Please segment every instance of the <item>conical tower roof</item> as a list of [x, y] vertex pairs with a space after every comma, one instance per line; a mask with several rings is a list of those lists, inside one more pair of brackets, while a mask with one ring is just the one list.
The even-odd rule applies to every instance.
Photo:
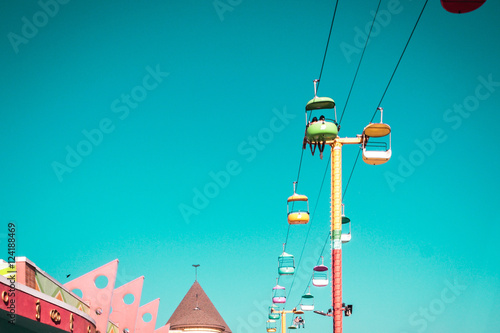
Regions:
[[226, 333], [232, 333], [228, 326], [206, 294], [198, 282], [195, 281], [168, 321], [171, 330], [181, 330], [185, 328], [207, 328], [218, 329]]

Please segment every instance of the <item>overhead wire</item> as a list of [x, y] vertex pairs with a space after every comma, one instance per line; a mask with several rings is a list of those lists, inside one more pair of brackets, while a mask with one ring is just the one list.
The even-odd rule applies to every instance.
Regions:
[[374, 16], [373, 17], [372, 23], [367, 37], [365, 43], [359, 62], [352, 82], [346, 101], [343, 108], [339, 122], [339, 126], [341, 124], [346, 108], [348, 104], [351, 93], [354, 85], [361, 65], [366, 49], [367, 45], [369, 41], [373, 26], [379, 10], [381, 2], [381, 0], [379, 0], [379, 2]]
[[344, 198], [349, 185], [356, 166], [358, 159], [359, 161], [359, 156], [361, 152], [361, 149], [359, 149], [353, 166], [350, 173], [347, 183], [344, 189], [344, 191], [341, 198], [343, 201], [343, 197]]
[[330, 28], [325, 49], [324, 55], [321, 67], [320, 72], [318, 79], [317, 90], [319, 90], [319, 85], [321, 81], [321, 78], [325, 62], [329, 45], [330, 40], [333, 26], [335, 18], [338, 5], [338, 0], [337, 0], [335, 6], [334, 12], [333, 14]]
[[[378, 104], [377, 108], [374, 113], [370, 121], [370, 123], [372, 122], [375, 117], [378, 110], [378, 108], [382, 103], [383, 100], [395, 74], [402, 59], [409, 44], [418, 24], [422, 15], [427, 4], [428, 0], [426, 0], [418, 17], [410, 35], [407, 41], [398, 61], [394, 69], [387, 85]], [[354, 171], [354, 169], [356, 165], [359, 158], [360, 152], [358, 152], [350, 175], [349, 180], [344, 190], [344, 196]]]
[[[410, 35], [406, 44], [396, 65], [388, 83], [386, 87], [378, 105], [377, 108], [381, 105], [387, 91], [390, 85], [395, 74], [402, 59], [409, 44], [415, 30], [426, 7], [428, 0], [426, 0], [419, 15]], [[370, 121], [371, 122], [372, 122], [376, 114], [377, 110], [376, 110], [373, 115]]]

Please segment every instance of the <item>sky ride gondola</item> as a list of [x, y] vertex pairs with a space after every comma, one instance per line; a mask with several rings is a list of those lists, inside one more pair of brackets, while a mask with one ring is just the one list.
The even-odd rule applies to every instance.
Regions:
[[286, 328], [291, 329], [295, 329], [299, 328], [297, 327], [298, 322], [296, 318], [297, 318], [297, 312], [296, 314], [294, 310], [295, 315], [292, 320], [292, 321], [291, 325]]
[[[383, 108], [380, 107], [376, 109], [381, 112], [380, 123], [371, 123], [364, 128], [362, 136], [362, 157], [364, 162], [371, 165], [378, 165], [388, 162], [392, 155], [391, 144], [391, 129], [389, 125], [382, 122], [383, 112]], [[388, 136], [388, 142], [369, 142], [369, 138], [382, 138]]]
[[295, 265], [294, 256], [285, 252], [285, 244], [283, 244], [283, 252], [278, 258], [278, 271], [279, 275], [293, 275], [295, 270]]
[[280, 313], [274, 311], [278, 311], [279, 307], [274, 304], [273, 305], [269, 307], [269, 314], [268, 319], [271, 319], [276, 320], [280, 319]]
[[272, 319], [268, 319], [266, 323], [266, 331], [269, 333], [275, 332], [277, 331], [276, 320]]
[[286, 303], [286, 296], [285, 287], [281, 286], [278, 284], [274, 287], [273, 288], [273, 293], [272, 302], [277, 304], [281, 304]]
[[345, 229], [349, 231], [347, 232], [342, 231], [341, 238], [342, 243], [349, 243], [347, 242], [351, 241], [351, 223], [349, 218], [345, 216], [344, 207], [345, 207], [343, 203], [342, 206], [342, 227], [346, 226], [346, 228]]
[[305, 294], [302, 296], [300, 306], [301, 310], [306, 311], [310, 311], [314, 310], [314, 296], [309, 292]]
[[298, 311], [294, 311], [294, 317], [290, 326], [288, 326], [288, 329], [297, 329], [301, 327], [302, 324], [302, 328], [305, 328], [305, 323], [304, 319], [300, 316], [297, 315], [301, 314], [305, 313], [304, 312], [300, 310], [296, 310]]
[[307, 196], [298, 194], [296, 192], [296, 186], [297, 182], [294, 182], [294, 194], [287, 199], [287, 220], [290, 225], [303, 224], [307, 224], [310, 218], [309, 213], [309, 209], [308, 200]]
[[324, 287], [328, 285], [328, 267], [323, 264], [323, 257], [321, 257], [322, 263], [321, 265], [318, 265], [313, 268], [313, 271], [312, 284], [317, 287]]
[[320, 80], [314, 80], [314, 98], [309, 101], [306, 105], [305, 111], [306, 123], [306, 131], [303, 143], [303, 150], [308, 143], [309, 145], [313, 156], [317, 146], [320, 152], [320, 158], [322, 158], [326, 140], [333, 140], [338, 136], [339, 127], [336, 121], [336, 114], [334, 119], [325, 118], [323, 114], [318, 119], [315, 115], [309, 122], [308, 112], [311, 112], [311, 117], [313, 116], [312, 111], [324, 109], [335, 109], [335, 104], [334, 100], [328, 97], [317, 97], [317, 84]]

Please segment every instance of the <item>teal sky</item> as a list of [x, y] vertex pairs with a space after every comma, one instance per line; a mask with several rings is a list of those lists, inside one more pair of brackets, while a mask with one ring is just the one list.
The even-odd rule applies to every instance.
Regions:
[[[77, 277], [115, 259], [120, 259], [117, 286], [145, 275], [141, 305], [160, 297], [157, 327], [165, 324], [195, 279], [192, 264], [200, 264], [198, 280], [234, 333], [265, 332], [265, 316], [277, 275], [277, 258], [287, 237], [286, 202], [298, 173], [304, 129], [304, 106], [313, 96], [313, 80], [319, 77], [335, 1], [262, 1], [228, 0], [208, 1], [79, 1], [18, 1], [0, 3], [0, 135], [1, 139], [0, 210], [4, 238], [9, 220], [17, 223], [16, 255], [27, 257], [59, 281], [66, 282], [66, 274]], [[343, 201], [352, 223], [353, 241], [343, 246], [343, 301], [354, 306], [353, 316], [344, 319], [344, 332], [495, 332], [500, 326], [500, 288], [498, 196], [500, 159], [497, 138], [500, 98], [500, 46], [498, 42], [500, 3], [490, 0], [474, 12], [458, 15], [446, 12], [437, 1], [429, 1], [382, 102], [385, 120], [392, 128], [393, 159], [381, 166], [370, 166], [358, 160]], [[345, 107], [340, 136], [353, 137], [367, 125], [376, 109], [423, 6], [424, 0], [381, 0], [378, 30], [373, 31], [347, 106], [346, 101], [360, 59], [364, 35], [378, 4], [376, 0], [339, 1], [318, 95], [336, 100], [338, 118]], [[283, 277], [280, 284], [291, 290], [287, 309], [298, 304], [329, 233], [329, 173], [322, 183], [328, 160], [304, 151], [297, 192], [310, 196], [311, 223], [290, 228], [286, 250], [302, 260], [295, 278]], [[305, 332], [332, 331], [331, 319], [307, 312]], [[343, 147], [343, 183], [345, 187], [358, 152], [358, 146]], [[331, 288], [311, 288], [318, 310], [328, 310]], [[323, 252], [328, 266], [330, 245]]]

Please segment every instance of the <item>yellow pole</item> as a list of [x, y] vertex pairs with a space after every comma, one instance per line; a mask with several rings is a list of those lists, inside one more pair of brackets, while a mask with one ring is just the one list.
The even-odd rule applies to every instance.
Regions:
[[342, 230], [342, 146], [345, 144], [360, 144], [363, 138], [359, 135], [355, 138], [335, 138], [331, 143], [331, 196], [331, 255], [332, 277], [332, 299], [333, 321], [333, 333], [342, 333], [342, 321], [343, 317], [342, 300], [342, 242], [341, 238]]
[[278, 311], [273, 309], [275, 308], [271, 308], [271, 313], [280, 313], [281, 321], [281, 333], [285, 333], [287, 328], [286, 323], [286, 314], [289, 313], [295, 313], [296, 309], [295, 307], [293, 310], [282, 310]]

